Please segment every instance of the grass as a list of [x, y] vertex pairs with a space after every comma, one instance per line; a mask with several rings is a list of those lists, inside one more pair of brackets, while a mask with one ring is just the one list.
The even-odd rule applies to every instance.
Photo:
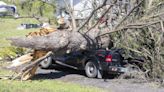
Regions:
[[[0, 80], [0, 92], [105, 92], [104, 90], [97, 88], [88, 86], [84, 86], [77, 84], [67, 82], [67, 83], [57, 80], [41, 79], [43, 80], [31, 80], [20, 82], [22, 81], [16, 80]], [[7, 75], [7, 76], [11, 74], [12, 74], [12, 72], [7, 70], [1, 69], [0, 70], [0, 76]], [[0, 63], [0, 68], [9, 64], [2, 62], [0, 62]]]
[[10, 45], [10, 41], [6, 40], [7, 38], [14, 37], [22, 37], [26, 35], [27, 34], [32, 31], [36, 31], [40, 29], [29, 29], [21, 30], [17, 30], [17, 27], [22, 23], [38, 23], [36, 20], [32, 19], [18, 19], [4, 18], [0, 18], [0, 26], [1, 24], [0, 29], [0, 57], [11, 56], [12, 56], [16, 55], [14, 51], [15, 51], [16, 47]]
[[[6, 69], [3, 69], [3, 67], [5, 67], [9, 65], [11, 63], [5, 63], [7, 62], [0, 61], [0, 76], [4, 76], [12, 74], [13, 72]], [[0, 90], [0, 92], [1, 92], [1, 91]]]
[[70, 83], [64, 83], [59, 81], [53, 80], [40, 80], [26, 81], [22, 82], [18, 81], [4, 80], [0, 80], [0, 92], [103, 92], [103, 91], [97, 88], [89, 87], [81, 86], [76, 84]]

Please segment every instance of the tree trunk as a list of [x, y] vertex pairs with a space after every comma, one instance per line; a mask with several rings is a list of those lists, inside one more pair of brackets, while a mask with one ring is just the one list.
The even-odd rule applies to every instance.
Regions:
[[19, 38], [8, 38], [13, 42], [11, 44], [16, 46], [21, 47], [31, 48], [37, 50], [42, 50], [58, 52], [59, 51], [64, 51], [68, 50], [75, 51], [83, 49], [83, 50], [90, 49], [95, 49], [99, 47], [100, 48], [107, 48], [110, 43], [110, 39], [109, 35], [103, 35], [103, 37], [97, 37], [100, 35], [108, 31], [109, 30], [105, 30], [101, 31], [97, 29], [92, 29], [92, 30], [88, 32], [88, 33], [84, 35], [78, 32], [72, 31], [73, 32], [65, 30], [61, 31], [59, 30], [49, 34], [45, 36], [26, 37], [22, 38], [18, 37]]

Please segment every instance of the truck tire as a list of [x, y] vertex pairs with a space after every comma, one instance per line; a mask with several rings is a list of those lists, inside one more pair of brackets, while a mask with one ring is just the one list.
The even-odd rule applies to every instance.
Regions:
[[88, 61], [85, 66], [85, 72], [87, 77], [92, 78], [96, 78], [98, 73], [98, 69], [96, 63], [92, 62], [93, 61]]
[[49, 57], [45, 59], [40, 63], [40, 67], [44, 69], [48, 69], [52, 64], [52, 59], [53, 58]]

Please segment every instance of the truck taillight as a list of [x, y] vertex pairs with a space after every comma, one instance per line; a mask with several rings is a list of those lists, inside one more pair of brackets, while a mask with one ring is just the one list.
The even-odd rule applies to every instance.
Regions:
[[112, 55], [107, 55], [105, 59], [105, 62], [112, 62]]

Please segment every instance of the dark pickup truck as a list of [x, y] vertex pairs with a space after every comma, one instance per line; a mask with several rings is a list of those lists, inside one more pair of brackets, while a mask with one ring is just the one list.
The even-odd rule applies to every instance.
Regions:
[[109, 50], [101, 49], [97, 49], [99, 50], [89, 51], [85, 51], [71, 52], [71, 53], [56, 57], [54, 56], [52, 56], [48, 58], [41, 63], [41, 67], [43, 68], [47, 68], [53, 63], [54, 63], [68, 67], [79, 70], [84, 70], [86, 75], [87, 76], [91, 78], [96, 78], [94, 77], [101, 78], [102, 78], [103, 74], [103, 72], [106, 72], [110, 74], [120, 74], [126, 72], [127, 70], [124, 66], [123, 59], [124, 61], [124, 59], [121, 54], [120, 55], [119, 49], [113, 49]]

